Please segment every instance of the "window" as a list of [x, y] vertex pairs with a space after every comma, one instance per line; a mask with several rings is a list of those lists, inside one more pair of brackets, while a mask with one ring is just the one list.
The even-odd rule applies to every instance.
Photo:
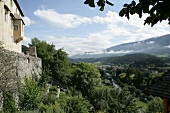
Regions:
[[8, 18], [8, 12], [6, 8], [5, 11], [5, 16], [4, 14], [5, 18], [5, 22], [7, 22]]
[[14, 25], [14, 30], [17, 31], [18, 31], [19, 27], [18, 29], [18, 25]]
[[27, 58], [27, 61], [25, 62], [30, 63], [30, 58]]
[[17, 9], [16, 7], [16, 14], [18, 14]]
[[13, 0], [10, 1], [11, 7], [13, 7]]
[[11, 16], [11, 28], [13, 31], [13, 18]]

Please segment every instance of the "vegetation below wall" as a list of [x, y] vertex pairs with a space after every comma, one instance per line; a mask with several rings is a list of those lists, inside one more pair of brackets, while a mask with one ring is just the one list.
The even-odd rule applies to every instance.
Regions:
[[[136, 60], [142, 59], [143, 60], [147, 60], [147, 65], [158, 66], [164, 66], [166, 63], [160, 64], [155, 62], [163, 61], [158, 58], [151, 55], [143, 54], [145, 55], [137, 54], [131, 56], [121, 57], [119, 58], [123, 61], [118, 62], [118, 58], [106, 60], [108, 64], [112, 64], [112, 61], [116, 62], [120, 65], [115, 65], [116, 68], [112, 67], [114, 65], [110, 65], [110, 67], [96, 69], [96, 65], [82, 62], [76, 63], [72, 63], [68, 60], [68, 56], [66, 52], [62, 49], [56, 50], [54, 44], [48, 44], [47, 42], [38, 40], [37, 38], [34, 38], [29, 45], [32, 46], [36, 46], [37, 50], [37, 56], [42, 59], [42, 69], [43, 71], [40, 79], [35, 79], [29, 78], [25, 79], [25, 84], [20, 84], [18, 91], [18, 102], [14, 101], [15, 100], [12, 95], [15, 92], [7, 91], [3, 92], [3, 97], [4, 101], [2, 110], [6, 113], [16, 112], [23, 113], [63, 113], [89, 113], [87, 112], [97, 113], [150, 113], [151, 111], [158, 112], [162, 112], [163, 108], [162, 105], [162, 101], [160, 98], [151, 96], [145, 96], [142, 92], [142, 90], [156, 81], [156, 76], [151, 74], [151, 72], [140, 71], [141, 66], [145, 64], [139, 62], [140, 66], [134, 65]], [[125, 61], [128, 65], [124, 65]], [[18, 107], [14, 106], [18, 103]], [[138, 64], [137, 60], [135, 64]], [[139, 58], [135, 57], [139, 56]]]

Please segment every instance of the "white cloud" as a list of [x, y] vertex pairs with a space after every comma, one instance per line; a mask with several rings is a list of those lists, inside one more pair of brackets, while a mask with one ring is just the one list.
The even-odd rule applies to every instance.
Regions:
[[52, 43], [56, 45], [56, 49], [63, 48], [64, 46], [64, 50], [70, 54], [68, 55], [75, 55], [73, 54], [88, 52], [92, 50], [101, 50], [105, 48], [105, 47], [109, 47], [108, 45], [112, 46], [112, 43], [111, 43], [107, 40], [100, 38], [98, 40], [97, 36], [95, 39], [93, 36], [88, 36], [87, 38], [73, 37], [62, 37], [60, 38], [52, 36], [44, 36], [43, 40], [48, 40], [50, 44], [51, 43]]
[[28, 26], [35, 23], [35, 21], [34, 21], [29, 18], [25, 16], [24, 18], [23, 16], [23, 19], [26, 27], [27, 26]]
[[31, 41], [31, 39], [25, 36], [24, 37], [24, 38], [22, 42], [22, 45], [28, 46], [28, 43], [32, 42]]
[[170, 48], [170, 44], [169, 46], [165, 46], [165, 48]]
[[149, 41], [151, 42], [147, 42], [147, 44], [152, 44], [156, 42], [153, 41]]
[[90, 51], [99, 51], [118, 44], [131, 42], [138, 41], [139, 41], [150, 38], [167, 34], [170, 34], [170, 26], [166, 24], [168, 23], [166, 21], [161, 23], [159, 23], [153, 27], [151, 27], [148, 25], [143, 25], [145, 19], [147, 15], [143, 15], [145, 16], [141, 19], [136, 15], [131, 16], [130, 20], [124, 17], [119, 17], [119, 14], [115, 12], [109, 11], [108, 11], [104, 17], [99, 16], [89, 17], [83, 17], [78, 15], [72, 14], [63, 14], [56, 12], [58, 11], [48, 9], [48, 10], [42, 9], [44, 10], [38, 10], [34, 12], [34, 16], [35, 15], [41, 19], [47, 25], [53, 25], [57, 27], [58, 28], [73, 28], [80, 27], [80, 25], [89, 24], [91, 25], [96, 24], [102, 24], [106, 26], [106, 29], [100, 32], [96, 33], [90, 33], [86, 35], [88, 36], [75, 37], [71, 37], [65, 36], [58, 38], [57, 36], [53, 36], [53, 34], [47, 37], [47, 33], [44, 37], [43, 36], [44, 40], [49, 40], [55, 44], [57, 48], [61, 48], [64, 47], [67, 52], [71, 55]]
[[82, 17], [77, 15], [71, 14], [61, 14], [55, 11], [56, 10], [49, 9], [47, 10], [38, 10], [34, 12], [34, 15], [38, 16], [38, 17], [44, 21], [44, 22], [49, 23], [52, 25], [54, 25], [58, 27], [59, 28], [74, 28], [80, 25], [85, 24], [90, 22], [90, 19], [86, 17]]

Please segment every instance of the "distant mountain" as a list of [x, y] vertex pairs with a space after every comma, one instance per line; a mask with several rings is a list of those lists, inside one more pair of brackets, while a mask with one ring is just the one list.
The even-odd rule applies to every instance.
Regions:
[[129, 54], [122, 56], [109, 57], [95, 58], [85, 58], [73, 59], [69, 58], [69, 61], [73, 63], [81, 62], [85, 62], [92, 63], [100, 62], [100, 64], [109, 65], [118, 65], [122, 64], [120, 65], [128, 64], [132, 66], [137, 67], [143, 65], [141, 66], [154, 65], [160, 67], [165, 66], [165, 62], [168, 63], [170, 63], [170, 58], [164, 58], [160, 57], [162, 58], [153, 55], [142, 53], [136, 53], [132, 54]]
[[134, 42], [122, 44], [108, 48], [105, 50], [98, 51], [92, 52], [87, 52], [82, 54], [78, 54], [70, 57], [75, 59], [78, 58], [94, 58], [107, 57], [118, 56], [122, 56], [127, 54], [140, 53], [146, 53], [155, 55], [160, 54], [170, 54], [170, 34], [162, 36], [159, 37], [153, 38], [152, 38], [141, 41]]
[[110, 64], [114, 65], [123, 64], [128, 64], [135, 65], [135, 67], [137, 67], [141, 65], [145, 66], [149, 64], [150, 65], [152, 64], [156, 66], [160, 66], [160, 67], [165, 65], [165, 60], [162, 58], [157, 57], [153, 55], [141, 53], [137, 54], [137, 53], [135, 54], [130, 54], [122, 56], [117, 57], [113, 57], [109, 58], [105, 61], [104, 60], [103, 64]]

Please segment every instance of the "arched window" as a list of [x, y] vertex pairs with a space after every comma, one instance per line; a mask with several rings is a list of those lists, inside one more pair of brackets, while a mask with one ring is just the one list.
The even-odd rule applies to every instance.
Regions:
[[27, 61], [27, 63], [30, 63], [30, 58], [28, 56]]

